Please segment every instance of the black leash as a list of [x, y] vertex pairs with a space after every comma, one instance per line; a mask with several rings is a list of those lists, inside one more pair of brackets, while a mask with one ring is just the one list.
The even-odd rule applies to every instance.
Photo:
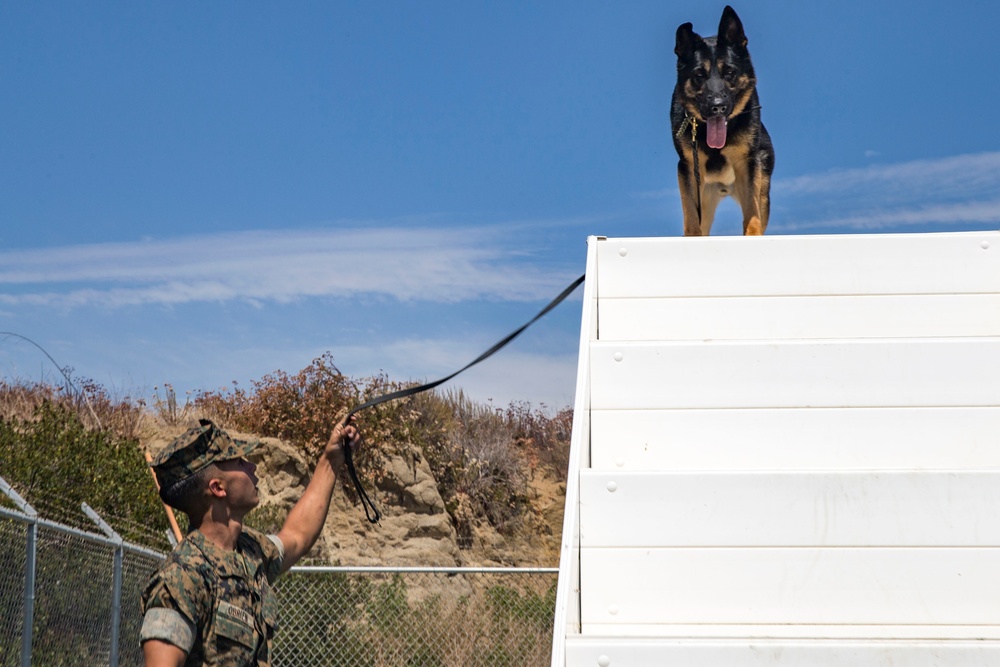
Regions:
[[695, 177], [697, 194], [696, 199], [696, 207], [699, 230], [701, 227], [702, 211], [700, 166], [698, 145], [697, 138], [697, 127], [698, 121], [694, 116], [686, 115], [678, 130], [676, 136], [679, 138], [690, 125], [691, 129], [691, 138], [693, 151], [694, 173]]
[[[393, 400], [407, 397], [433, 389], [488, 358], [511, 342], [525, 330], [565, 300], [585, 279], [585, 273], [575, 280], [528, 322], [509, 334], [462, 368], [441, 379], [428, 383], [399, 390], [373, 398], [352, 409], [345, 419], [345, 423], [362, 410]], [[381, 514], [365, 491], [358, 476], [353, 460], [353, 451], [349, 446], [344, 449], [348, 472], [359, 496], [368, 521], [378, 525]]]
[[698, 145], [696, 133], [697, 131], [697, 122], [693, 117], [691, 122], [692, 134], [693, 155], [694, 163], [694, 171], [696, 183], [697, 195], [697, 212], [699, 229], [701, 229], [702, 219], [701, 177], [700, 176], [700, 165]]

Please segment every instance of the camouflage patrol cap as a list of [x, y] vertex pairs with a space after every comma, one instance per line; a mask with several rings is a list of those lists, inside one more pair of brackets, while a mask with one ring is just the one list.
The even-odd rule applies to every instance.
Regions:
[[261, 443], [257, 440], [249, 441], [235, 439], [208, 419], [201, 419], [198, 426], [192, 427], [174, 440], [151, 461], [150, 465], [154, 470], [161, 489], [166, 489], [203, 469], [212, 463], [244, 457]]

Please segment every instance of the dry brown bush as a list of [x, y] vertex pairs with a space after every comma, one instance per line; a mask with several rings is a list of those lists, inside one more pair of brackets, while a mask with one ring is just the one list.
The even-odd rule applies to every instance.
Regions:
[[[296, 374], [276, 371], [252, 383], [252, 388], [248, 390], [235, 386], [231, 389], [201, 393], [194, 398], [194, 407], [198, 413], [214, 419], [223, 427], [282, 439], [299, 447], [310, 457], [316, 456], [325, 446], [332, 430], [351, 408], [372, 397], [395, 391], [403, 386], [383, 376], [354, 380], [342, 374], [336, 366], [330, 353], [326, 353]], [[413, 425], [415, 417], [405, 400], [387, 403], [368, 410], [358, 418], [366, 445], [358, 451], [357, 466], [363, 480], [381, 481], [385, 469], [386, 455], [403, 451], [406, 444], [414, 441]], [[354, 489], [349, 484], [344, 487], [350, 492]]]
[[505, 412], [507, 421], [515, 437], [515, 443], [523, 452], [528, 461], [532, 476], [539, 465], [548, 467], [560, 481], [565, 481], [567, 473], [573, 414], [572, 408], [565, 408], [557, 412], [552, 416], [548, 416], [544, 408], [538, 409], [525, 402], [514, 402], [509, 405]]
[[56, 399], [59, 391], [51, 386], [41, 384], [0, 381], [0, 418], [6, 419], [27, 420], [32, 418], [37, 408], [43, 401]]
[[73, 412], [88, 429], [108, 431], [124, 439], [137, 439], [141, 431], [145, 409], [145, 399], [123, 395], [119, 396], [91, 380], [79, 380], [70, 390], [41, 383], [0, 381], [0, 418], [28, 421], [33, 419], [39, 407], [46, 402], [56, 404]]
[[569, 437], [572, 413], [566, 409], [549, 418], [544, 410], [523, 402], [513, 403], [504, 410], [473, 401], [459, 390], [436, 394], [423, 394], [414, 398], [414, 408], [419, 428], [428, 436], [422, 444], [425, 456], [430, 464], [463, 546], [471, 542], [472, 522], [483, 518], [502, 533], [513, 534], [520, 528], [529, 505], [529, 480], [539, 466], [549, 467], [556, 477], [564, 480], [568, 461]]

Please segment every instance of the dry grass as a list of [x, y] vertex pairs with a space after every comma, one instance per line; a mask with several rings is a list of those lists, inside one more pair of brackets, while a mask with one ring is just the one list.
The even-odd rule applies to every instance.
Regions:
[[0, 381], [0, 419], [19, 421], [32, 421], [42, 403], [51, 403], [70, 409], [87, 428], [94, 430], [107, 430], [125, 439], [139, 439], [146, 419], [146, 407], [144, 399], [109, 390], [91, 380], [84, 380], [69, 389], [38, 383]]

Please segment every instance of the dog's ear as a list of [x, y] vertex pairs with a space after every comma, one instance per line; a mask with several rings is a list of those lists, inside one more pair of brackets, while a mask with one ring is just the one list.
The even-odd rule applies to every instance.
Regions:
[[738, 48], [745, 49], [748, 42], [744, 32], [743, 26], [737, 14], [731, 7], [727, 5], [724, 10], [721, 18], [718, 33], [718, 41]]
[[693, 24], [689, 22], [679, 26], [676, 33], [675, 53], [681, 59], [688, 60], [692, 57], [697, 46], [702, 40], [700, 36], [693, 32]]

